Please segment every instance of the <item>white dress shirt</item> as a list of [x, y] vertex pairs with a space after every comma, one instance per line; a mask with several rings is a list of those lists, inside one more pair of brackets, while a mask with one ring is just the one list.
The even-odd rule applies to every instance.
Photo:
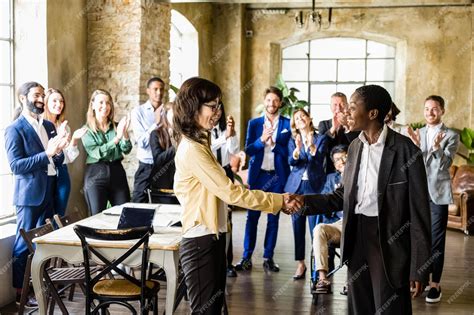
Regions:
[[[226, 139], [226, 130], [222, 131], [216, 125], [211, 131], [211, 150], [213, 154], [217, 157], [217, 150], [221, 148], [221, 165], [224, 166], [228, 165], [230, 162], [230, 154], [237, 154], [239, 151], [239, 140], [237, 136], [233, 136]], [[217, 132], [217, 138], [216, 135], [216, 130]]]
[[382, 155], [384, 148], [388, 127], [384, 124], [382, 131], [376, 143], [370, 145], [367, 140], [364, 132], [359, 133], [359, 138], [362, 142], [363, 146], [360, 164], [357, 185], [357, 197], [355, 209], [355, 214], [362, 214], [366, 216], [373, 217], [378, 216], [378, 175], [380, 167]]
[[426, 147], [429, 152], [430, 150], [431, 152], [434, 141], [434, 140], [436, 136], [440, 131], [443, 124], [444, 123], [439, 123], [438, 125], [432, 126], [428, 126], [427, 124], [426, 141]]
[[[271, 145], [269, 140], [265, 143], [264, 154], [261, 169], [268, 171], [273, 171], [275, 170], [274, 159], [274, 155], [273, 150], [275, 146], [275, 144]], [[274, 118], [272, 139], [274, 144], [276, 141], [278, 130], [279, 118], [280, 116], [279, 115]], [[272, 127], [272, 123], [271, 122], [265, 114], [264, 123], [267, 128]]]
[[[49, 139], [46, 129], [43, 125], [43, 119], [40, 115], [39, 117], [39, 121], [29, 115], [23, 115], [33, 128], [41, 141], [42, 144], [45, 151], [48, 145]], [[53, 161], [51, 157], [49, 157], [49, 159], [50, 163], [48, 164], [47, 173], [48, 176], [54, 176], [58, 173], [56, 173], [56, 168]]]

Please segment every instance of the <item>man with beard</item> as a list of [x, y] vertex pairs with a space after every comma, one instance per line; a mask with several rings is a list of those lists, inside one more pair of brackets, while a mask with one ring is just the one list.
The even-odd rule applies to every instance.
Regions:
[[341, 262], [348, 261], [348, 314], [412, 314], [410, 291], [410, 280], [413, 288], [412, 298], [418, 296], [422, 293], [422, 284], [427, 281], [431, 258], [431, 222], [427, 181], [422, 151], [406, 137], [388, 128], [384, 120], [391, 107], [392, 101], [390, 95], [383, 87], [376, 85], [367, 85], [357, 88], [350, 100], [348, 124], [351, 131], [362, 131], [349, 147], [347, 162], [344, 172], [343, 185], [332, 193], [308, 195], [299, 198], [299, 202], [305, 204], [300, 213], [304, 215], [310, 215], [334, 211], [343, 208], [343, 218], [341, 244]]
[[[20, 228], [27, 231], [44, 224], [46, 219], [52, 217], [54, 213], [54, 195], [56, 180], [56, 167], [61, 165], [65, 159], [61, 149], [67, 146], [68, 140], [65, 125], [61, 126], [60, 135], [57, 135], [54, 124], [40, 117], [44, 110], [44, 88], [37, 82], [27, 82], [18, 89], [18, 96], [22, 109], [15, 121], [6, 128], [5, 135], [5, 144], [7, 156], [11, 169], [15, 177], [15, 188], [13, 200], [16, 207], [17, 217], [17, 230], [15, 242], [13, 248], [13, 285], [17, 290], [17, 303], [19, 303], [28, 253], [28, 248], [19, 232]], [[26, 306], [36, 306], [36, 301], [30, 297]]]
[[[245, 149], [246, 154], [250, 156], [248, 176], [248, 183], [251, 189], [257, 189], [269, 192], [282, 193], [290, 171], [288, 160], [288, 143], [291, 136], [290, 120], [279, 115], [279, 110], [282, 104], [283, 96], [281, 90], [275, 87], [270, 87], [265, 90], [264, 97], [265, 112], [263, 116], [249, 121], [248, 125]], [[248, 210], [244, 241], [244, 250], [242, 259], [236, 266], [236, 270], [250, 270], [252, 266], [251, 258], [256, 244], [258, 222], [261, 212], [259, 211]], [[279, 214], [268, 214], [267, 225], [264, 242], [264, 261], [263, 265], [265, 269], [275, 272], [279, 272], [279, 267], [273, 260], [273, 256], [277, 238], [279, 221]]]

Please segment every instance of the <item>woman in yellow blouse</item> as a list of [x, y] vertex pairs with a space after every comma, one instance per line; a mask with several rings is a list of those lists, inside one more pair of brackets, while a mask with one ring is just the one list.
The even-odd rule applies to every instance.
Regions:
[[174, 136], [178, 144], [175, 159], [176, 171], [174, 181], [174, 191], [183, 209], [182, 215], [183, 237], [180, 247], [180, 256], [188, 292], [192, 314], [219, 314], [223, 308], [226, 277], [225, 236], [227, 229], [227, 217], [226, 204], [237, 205], [244, 208], [257, 209], [275, 214], [283, 208], [290, 212], [296, 210], [300, 205], [293, 201], [290, 196], [256, 190], [251, 191], [239, 185], [234, 185], [214, 156], [210, 148], [210, 131], [213, 127], [217, 112], [220, 106], [221, 90], [217, 85], [207, 80], [195, 77], [184, 82], [176, 97], [173, 117]]
[[127, 130], [131, 120], [128, 116], [121, 119], [117, 126], [113, 120], [114, 116], [114, 108], [111, 95], [106, 90], [96, 90], [92, 94], [87, 114], [87, 121], [86, 126], [88, 130], [86, 134], [82, 137], [83, 146], [87, 154], [86, 163], [87, 165], [84, 180], [84, 191], [88, 207], [91, 215], [96, 214], [105, 209], [108, 201], [112, 206], [130, 201], [130, 193], [124, 168], [121, 163], [124, 154], [128, 154], [132, 150], [132, 145]]

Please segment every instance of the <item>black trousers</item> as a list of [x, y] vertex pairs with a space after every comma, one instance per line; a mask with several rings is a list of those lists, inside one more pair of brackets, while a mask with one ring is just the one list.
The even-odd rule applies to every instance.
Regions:
[[94, 215], [100, 212], [106, 208], [108, 201], [112, 206], [122, 204], [130, 201], [130, 193], [125, 171], [120, 161], [115, 161], [113, 162], [100, 162], [87, 165], [84, 180], [84, 192], [89, 210], [91, 215]]
[[369, 217], [359, 214], [355, 215], [357, 221], [356, 238], [354, 247], [348, 265], [348, 308], [349, 314], [358, 314], [362, 315], [371, 314], [385, 314], [402, 315], [412, 314], [410, 290], [409, 285], [405, 287], [397, 289], [392, 288], [386, 278], [379, 241], [379, 234], [377, 221], [377, 217]]
[[134, 186], [133, 191], [132, 202], [139, 203], [148, 203], [148, 197], [145, 191], [149, 188], [150, 184], [150, 178], [153, 167], [153, 164], [148, 164], [139, 162], [139, 166], [135, 174], [134, 179]]
[[437, 205], [430, 201], [432, 233], [432, 253], [433, 261], [431, 266], [432, 276], [432, 282], [439, 283], [441, 279], [444, 263], [445, 250], [446, 232], [448, 217], [448, 205]]
[[180, 257], [185, 279], [192, 314], [207, 314], [212, 315], [217, 314], [221, 314], [225, 299], [226, 271], [227, 264], [226, 263], [225, 249], [226, 239], [225, 234], [221, 233], [218, 239], [216, 235], [209, 235], [193, 238], [183, 238], [180, 244]]
[[[230, 233], [228, 233], [229, 241], [229, 246], [228, 246], [226, 255], [227, 257], [227, 266], [229, 267], [232, 265], [233, 261], [233, 246], [232, 231], [233, 227], [232, 220], [232, 212], [229, 212], [228, 217], [230, 224]], [[226, 173], [226, 175], [233, 183], [234, 181], [234, 175], [231, 168], [230, 164], [227, 164], [227, 165], [223, 167]], [[234, 206], [230, 206], [231, 208]]]

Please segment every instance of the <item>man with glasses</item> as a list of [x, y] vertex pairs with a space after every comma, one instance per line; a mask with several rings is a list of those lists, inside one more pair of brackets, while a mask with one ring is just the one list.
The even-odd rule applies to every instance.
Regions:
[[[328, 224], [324, 223], [316, 225], [313, 234], [313, 253], [315, 260], [315, 270], [318, 272], [319, 280], [313, 284], [313, 291], [324, 294], [330, 292], [331, 283], [326, 277], [329, 270], [334, 270], [334, 260], [335, 252], [334, 247], [329, 247], [328, 244], [338, 245], [340, 242], [342, 231], [342, 222], [343, 212], [341, 208], [340, 211], [333, 212], [330, 219], [333, 223]], [[331, 193], [342, 185], [342, 179], [347, 158], [347, 145], [337, 145], [331, 150], [330, 155], [335, 167], [336, 172], [332, 173], [327, 176], [326, 182], [321, 192], [322, 194]]]
[[[250, 120], [248, 125], [245, 148], [246, 154], [250, 156], [248, 176], [248, 183], [251, 189], [257, 189], [269, 192], [282, 193], [290, 171], [288, 160], [288, 143], [291, 136], [290, 119], [280, 116], [279, 111], [282, 104], [283, 96], [281, 90], [273, 86], [265, 89], [264, 99], [265, 112], [263, 116]], [[261, 212], [259, 211], [248, 210], [245, 232], [243, 257], [236, 266], [236, 270], [250, 270], [252, 266], [251, 258], [256, 244], [258, 222]], [[276, 215], [268, 214], [264, 245], [264, 261], [263, 265], [265, 269], [275, 272], [279, 272], [279, 266], [274, 262], [273, 257], [277, 239], [279, 220], [279, 213]]]

